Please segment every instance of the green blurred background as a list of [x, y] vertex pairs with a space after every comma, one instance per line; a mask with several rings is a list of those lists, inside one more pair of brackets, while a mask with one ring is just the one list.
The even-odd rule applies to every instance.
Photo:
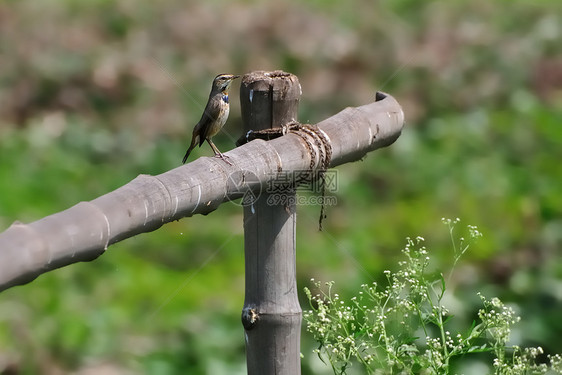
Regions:
[[[396, 96], [406, 115], [406, 128], [396, 144], [338, 169], [337, 206], [328, 208], [324, 232], [318, 232], [319, 206], [299, 207], [297, 251], [299, 289], [310, 284], [309, 279], [334, 280], [341, 296], [348, 295], [362, 283], [380, 279], [383, 269], [394, 268], [407, 236], [425, 236], [435, 267], [447, 273], [452, 263], [452, 252], [441, 217], [461, 218], [461, 225], [477, 224], [485, 237], [465, 256], [453, 274], [449, 307], [460, 323], [469, 323], [478, 307], [477, 290], [513, 305], [524, 319], [513, 333], [515, 344], [542, 346], [547, 353], [562, 352], [562, 263], [562, 73], [562, 3], [558, 0], [530, 1], [416, 1], [329, 0], [265, 2], [251, 1], [179, 1], [139, 2], [131, 0], [24, 0], [0, 2], [0, 231], [16, 219], [27, 223], [113, 190], [142, 173], [157, 174], [178, 166], [208, 95], [215, 74], [281, 69], [298, 75], [303, 91], [299, 116], [302, 122], [316, 123], [348, 106], [358, 106], [373, 101], [376, 89]], [[243, 330], [240, 321], [244, 287], [242, 209], [230, 202], [208, 216], [188, 218], [114, 245], [95, 262], [76, 264], [44, 275], [28, 285], [16, 287], [0, 294], [0, 374], [245, 374]], [[238, 86], [235, 82], [230, 121], [215, 142], [222, 151], [230, 149], [241, 132]], [[315, 344], [303, 331], [303, 375], [332, 373], [310, 353]], [[206, 144], [193, 157], [213, 155]]]

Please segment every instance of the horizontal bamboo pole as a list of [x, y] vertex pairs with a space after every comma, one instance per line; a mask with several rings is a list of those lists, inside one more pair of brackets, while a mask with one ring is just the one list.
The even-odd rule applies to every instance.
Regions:
[[[257, 191], [267, 186], [268, 181], [275, 179], [276, 174], [310, 169], [312, 155], [307, 144], [300, 135], [290, 134], [270, 141], [255, 140], [226, 153], [232, 166], [219, 159], [211, 157], [202, 157], [190, 163], [156, 176], [142, 175], [114, 191], [88, 202], [81, 202], [70, 208], [28, 224], [16, 222], [0, 234], [0, 291], [16, 285], [28, 283], [41, 274], [57, 268], [81, 261], [91, 261], [99, 256], [112, 244], [137, 234], [153, 231], [168, 222], [197, 214], [207, 214], [226, 201], [238, 198], [249, 189]], [[403, 127], [404, 117], [401, 107], [394, 98], [378, 91], [375, 102], [360, 107], [348, 108], [317, 124], [330, 140], [332, 148], [331, 167], [361, 159], [366, 153], [391, 144], [398, 138]]]

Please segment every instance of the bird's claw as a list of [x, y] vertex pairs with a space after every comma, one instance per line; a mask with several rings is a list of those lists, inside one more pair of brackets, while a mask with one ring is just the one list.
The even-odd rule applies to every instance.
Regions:
[[233, 164], [227, 160], [229, 157], [221, 153], [217, 154], [214, 155], [216, 156], [214, 157], [219, 158], [225, 161], [228, 165], [233, 166]]

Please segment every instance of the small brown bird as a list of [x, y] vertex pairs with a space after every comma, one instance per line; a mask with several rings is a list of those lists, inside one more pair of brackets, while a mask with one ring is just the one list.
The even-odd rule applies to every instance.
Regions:
[[196, 125], [193, 131], [191, 143], [183, 159], [184, 165], [192, 150], [198, 145], [201, 146], [206, 140], [214, 151], [215, 157], [219, 157], [230, 165], [232, 165], [218, 149], [210, 139], [214, 136], [222, 129], [229, 115], [229, 100], [228, 91], [233, 80], [239, 77], [238, 75], [224, 74], [219, 74], [214, 79], [208, 101], [203, 114], [200, 120]]

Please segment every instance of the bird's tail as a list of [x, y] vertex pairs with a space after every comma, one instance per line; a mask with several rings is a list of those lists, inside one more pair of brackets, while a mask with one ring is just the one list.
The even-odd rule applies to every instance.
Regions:
[[191, 152], [195, 146], [195, 145], [193, 142], [188, 149], [184, 157], [183, 156], [182, 164], [185, 164]]
[[194, 128], [192, 136], [191, 143], [182, 161], [184, 165], [191, 152], [196, 146], [199, 142], [200, 136], [200, 130], [201, 126], [199, 122]]
[[191, 143], [182, 161], [182, 164], [185, 164], [191, 152], [196, 146], [198, 143], [200, 137], [199, 136], [199, 124], [197, 124], [193, 132]]

